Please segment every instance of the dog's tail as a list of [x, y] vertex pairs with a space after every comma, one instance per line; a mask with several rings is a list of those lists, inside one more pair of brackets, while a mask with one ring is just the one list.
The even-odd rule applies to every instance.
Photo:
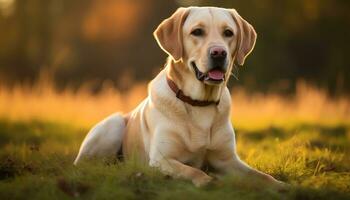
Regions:
[[124, 134], [126, 125], [129, 117], [128, 116], [124, 116], [120, 113], [116, 113], [108, 117], [93, 127], [89, 132], [85, 138], [81, 146], [78, 154], [74, 162], [76, 166], [82, 159], [92, 157], [104, 157], [115, 156], [120, 149], [121, 148]]

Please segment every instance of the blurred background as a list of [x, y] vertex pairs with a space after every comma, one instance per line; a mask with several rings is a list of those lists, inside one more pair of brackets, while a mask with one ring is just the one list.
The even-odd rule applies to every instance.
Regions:
[[344, 0], [220, 0], [213, 1], [193, 0], [32, 0], [0, 0], [0, 79], [2, 83], [11, 86], [19, 82], [33, 85], [42, 71], [48, 72], [54, 80], [55, 87], [61, 89], [67, 86], [77, 88], [88, 82], [91, 90], [99, 91], [106, 80], [122, 91], [127, 90], [136, 82], [144, 82], [150, 80], [163, 66], [166, 56], [157, 45], [152, 34], [158, 24], [180, 6], [199, 5], [210, 5], [237, 9], [240, 14], [254, 26], [258, 34], [256, 47], [244, 67], [239, 69], [239, 80], [231, 80], [230, 86], [242, 86], [249, 91], [271, 91], [288, 94], [295, 92], [296, 83], [301, 80], [324, 89], [333, 96], [350, 92], [350, 67], [346, 58], [350, 51], [350, 1]]
[[232, 110], [236, 127], [251, 128], [254, 120], [254, 128], [304, 123], [334, 125], [350, 123], [350, 69], [347, 59], [350, 41], [350, 0], [217, 0], [213, 1], [197, 0], [26, 0], [0, 0], [0, 118], [16, 120], [33, 119], [59, 121], [63, 121], [88, 127], [115, 111], [130, 112], [147, 94], [146, 84], [164, 67], [166, 55], [158, 46], [152, 34], [160, 22], [170, 16], [179, 6], [217, 6], [237, 9], [240, 14], [255, 27], [258, 37], [255, 49], [243, 67], [239, 67], [237, 74], [238, 79], [231, 78], [229, 85], [235, 105]]

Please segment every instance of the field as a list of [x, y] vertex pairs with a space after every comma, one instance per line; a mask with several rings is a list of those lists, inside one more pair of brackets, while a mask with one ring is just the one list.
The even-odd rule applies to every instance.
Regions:
[[233, 107], [232, 114], [238, 145], [239, 156], [250, 165], [292, 185], [290, 191], [283, 193], [277, 193], [263, 186], [255, 188], [246, 181], [239, 181], [233, 177], [227, 177], [222, 180], [217, 180], [207, 187], [197, 188], [187, 181], [172, 179], [163, 175], [156, 170], [142, 165], [135, 160], [120, 162], [115, 160], [89, 161], [78, 167], [72, 165], [80, 144], [88, 130], [92, 125], [115, 111], [128, 112], [146, 95], [146, 84], [139, 84], [123, 95], [107, 83], [102, 92], [95, 94], [88, 92], [88, 86], [75, 90], [56, 91], [49, 80], [43, 79], [32, 88], [21, 85], [11, 88], [0, 85], [0, 199], [175, 199], [350, 199], [350, 99], [346, 97], [330, 98], [324, 91], [300, 83], [295, 95], [286, 97], [273, 94], [249, 94], [238, 88], [233, 89]]

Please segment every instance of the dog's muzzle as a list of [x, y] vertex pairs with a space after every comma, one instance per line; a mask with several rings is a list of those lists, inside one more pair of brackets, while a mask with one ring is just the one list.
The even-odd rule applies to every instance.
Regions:
[[205, 73], [201, 72], [196, 65], [195, 61], [191, 62], [191, 65], [194, 70], [196, 77], [199, 81], [204, 82], [202, 81], [207, 81], [215, 83], [220, 83], [224, 81], [225, 79], [225, 73], [222, 69], [218, 68], [214, 68]]

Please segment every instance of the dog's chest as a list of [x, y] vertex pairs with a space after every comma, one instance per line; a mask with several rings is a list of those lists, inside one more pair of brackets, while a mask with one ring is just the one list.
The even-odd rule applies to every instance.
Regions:
[[217, 110], [215, 106], [209, 106], [207, 107], [191, 107], [191, 109], [188, 109], [188, 114], [189, 118], [188, 122], [192, 122], [190, 123], [197, 128], [202, 130], [203, 131], [207, 131], [211, 128], [213, 124], [217, 113], [216, 112]]
[[189, 151], [197, 154], [203, 154], [207, 148], [211, 147], [210, 146], [212, 135], [212, 128], [215, 122], [216, 112], [216, 108], [213, 106], [209, 107], [205, 107], [193, 108], [188, 111], [188, 118], [183, 122], [186, 124], [185, 143]]

